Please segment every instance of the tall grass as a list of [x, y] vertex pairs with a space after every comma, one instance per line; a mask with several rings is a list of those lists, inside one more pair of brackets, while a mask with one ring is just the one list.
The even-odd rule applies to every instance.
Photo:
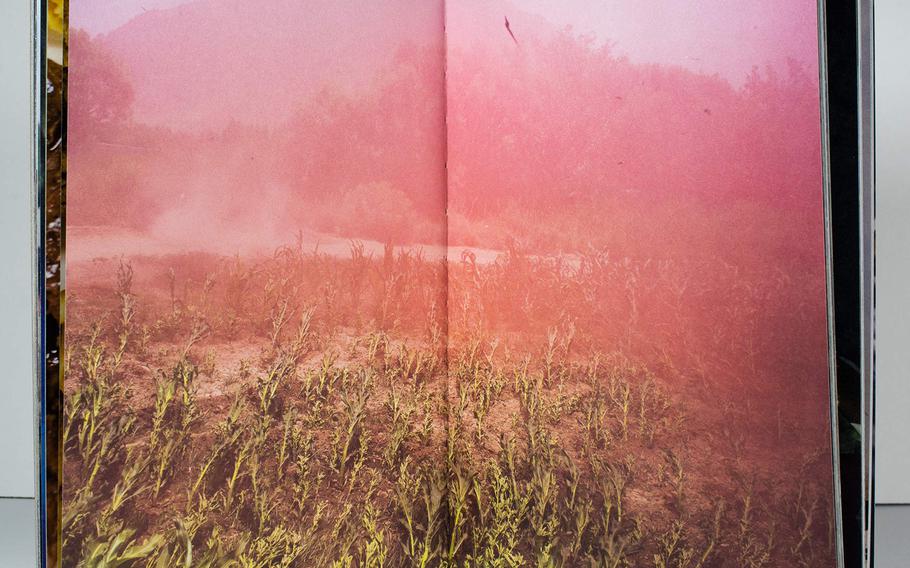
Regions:
[[[256, 263], [214, 262], [206, 279], [180, 283], [180, 267], [164, 275], [162, 288], [135, 289], [133, 266], [123, 265], [117, 285], [77, 299], [74, 310], [97, 316], [89, 326], [72, 317], [64, 438], [66, 447], [65, 562], [71, 566], [210, 567], [410, 566], [471, 567], [501, 566], [705, 568], [711, 566], [819, 566], [830, 560], [830, 504], [824, 483], [815, 483], [825, 459], [798, 444], [765, 454], [753, 435], [734, 445], [736, 424], [765, 429], [764, 414], [733, 398], [731, 412], [697, 395], [700, 382], [678, 383], [697, 368], [670, 348], [649, 351], [646, 330], [657, 329], [645, 291], [636, 292], [636, 306], [605, 300], [603, 279], [628, 268], [595, 254], [571, 264], [509, 252], [493, 264], [455, 263], [447, 336], [440, 263], [390, 249], [375, 260], [356, 242], [347, 260], [290, 247]], [[635, 326], [621, 335], [594, 325], [622, 309], [635, 310]], [[148, 329], [147, 346], [133, 340], [137, 329]], [[797, 462], [800, 476], [785, 471]], [[775, 441], [782, 430], [775, 414]]]

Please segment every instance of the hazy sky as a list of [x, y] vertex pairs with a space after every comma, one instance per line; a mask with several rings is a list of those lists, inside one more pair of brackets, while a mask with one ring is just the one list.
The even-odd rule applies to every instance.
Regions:
[[70, 0], [70, 26], [84, 29], [93, 34], [99, 34], [108, 32], [122, 25], [134, 17], [145, 11], [159, 8], [164, 9], [187, 3], [187, 0]]
[[[560, 27], [570, 25], [576, 31], [591, 34], [599, 39], [612, 41], [617, 51], [638, 62], [655, 62], [680, 65], [697, 71], [720, 74], [735, 84], [741, 83], [754, 65], [769, 63], [780, 64], [790, 57], [813, 66], [817, 60], [817, 36], [807, 31], [815, 28], [818, 4], [813, 0], [513, 0], [511, 9], [537, 13]], [[95, 34], [109, 32], [144, 11], [182, 5], [188, 0], [71, 0], [71, 24]]]
[[789, 57], [814, 66], [817, 59], [817, 36], [814, 32], [817, 20], [817, 4], [815, 0], [514, 0], [515, 5], [542, 16], [560, 26], [571, 25], [576, 31], [593, 34], [600, 40], [608, 38], [614, 43], [616, 50], [639, 62], [657, 62], [681, 65], [694, 70], [720, 74], [738, 84], [756, 64], [772, 63], [779, 64]]

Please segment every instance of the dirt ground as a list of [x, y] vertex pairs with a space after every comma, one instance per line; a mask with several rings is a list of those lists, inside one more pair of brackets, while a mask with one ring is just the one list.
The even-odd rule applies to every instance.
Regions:
[[[796, 385], [799, 369], [775, 376], [780, 364], [745, 337], [742, 321], [715, 319], [713, 334], [685, 319], [706, 309], [695, 294], [667, 298], [669, 287], [648, 278], [673, 278], [673, 266], [651, 275], [650, 263], [582, 256], [570, 262], [507, 251], [485, 264], [469, 253], [447, 263], [389, 246], [380, 255], [353, 241], [344, 255], [285, 246], [269, 256], [234, 257], [206, 254], [94, 258], [70, 265], [67, 297], [64, 558], [75, 567], [105, 556], [138, 566], [828, 566], [833, 555], [829, 439], [818, 403]], [[704, 291], [715, 307], [736, 300]]]

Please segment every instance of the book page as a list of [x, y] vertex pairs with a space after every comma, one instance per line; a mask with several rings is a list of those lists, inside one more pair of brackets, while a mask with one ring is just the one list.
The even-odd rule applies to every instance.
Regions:
[[479, 566], [507, 557], [507, 565], [566, 566], [836, 566], [826, 306], [825, 241], [816, 2], [624, 1], [463, 1], [447, 3], [447, 37], [450, 368], [458, 394], [456, 462], [490, 512], [466, 513], [463, 553]]

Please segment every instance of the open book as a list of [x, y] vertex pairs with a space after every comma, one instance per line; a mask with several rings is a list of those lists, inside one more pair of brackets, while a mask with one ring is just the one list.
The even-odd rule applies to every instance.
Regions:
[[817, 5], [815, 1], [627, 0], [388, 0], [129, 0], [72, 0], [69, 5], [66, 240], [60, 553], [63, 566], [422, 567], [834, 567], [838, 557], [830, 367]]

